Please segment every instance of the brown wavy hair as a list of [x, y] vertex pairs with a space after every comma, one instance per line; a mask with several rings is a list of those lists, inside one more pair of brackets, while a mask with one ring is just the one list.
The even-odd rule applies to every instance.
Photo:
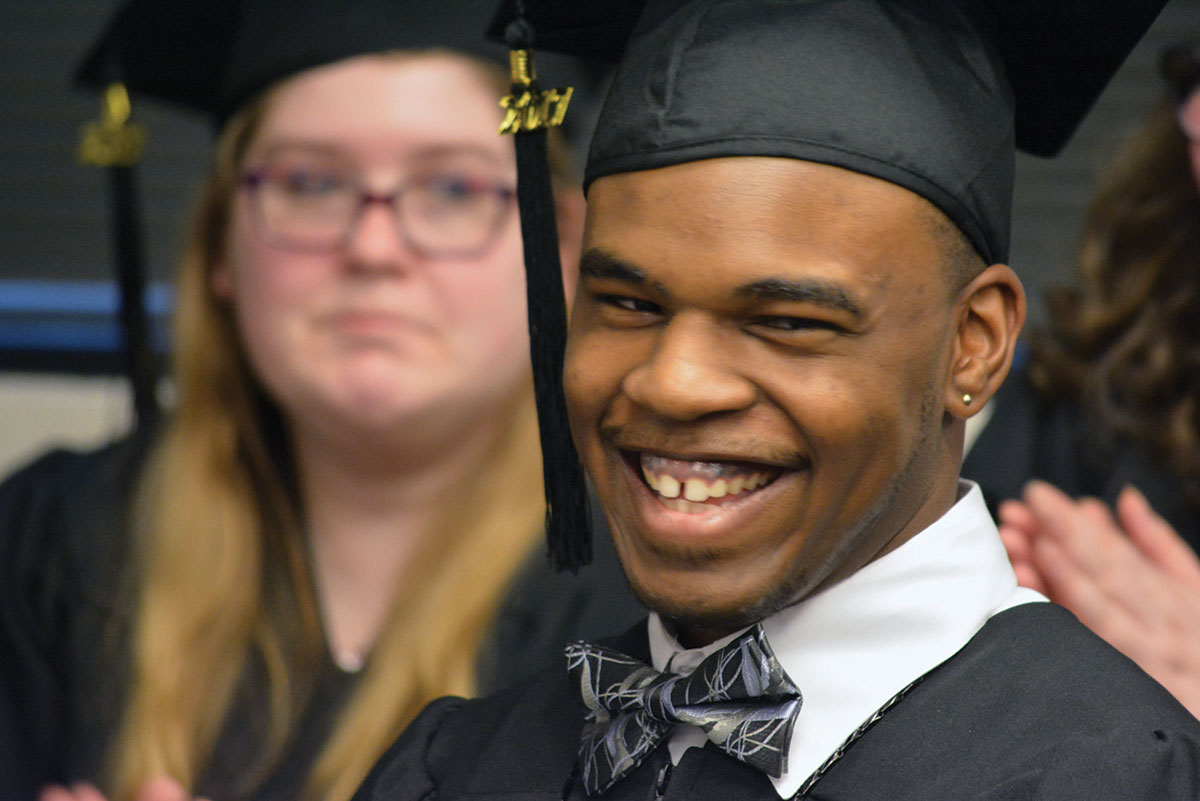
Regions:
[[1098, 430], [1100, 448], [1110, 448], [1119, 440], [1145, 443], [1181, 482], [1190, 500], [1200, 501], [1200, 197], [1189, 159], [1188, 142], [1177, 124], [1173, 107], [1165, 101], [1122, 149], [1102, 179], [1087, 214], [1077, 257], [1078, 285], [1048, 292], [1049, 327], [1033, 340], [1031, 378], [1043, 395], [1072, 401]]
[[[250, 699], [265, 708], [265, 739], [244, 782], [251, 789], [275, 766], [313, 692], [315, 676], [326, 658], [320, 616], [282, 410], [267, 396], [249, 364], [230, 305], [212, 292], [212, 274], [226, 250], [231, 207], [242, 159], [259, 129], [271, 90], [230, 119], [218, 143], [210, 176], [201, 194], [180, 273], [176, 307], [174, 370], [178, 399], [166, 429], [142, 474], [134, 519], [137, 565], [131, 653], [132, 671], [122, 725], [109, 753], [107, 785], [114, 801], [129, 800], [145, 780], [166, 773], [190, 788], [204, 772], [247, 670], [265, 676], [267, 697]], [[334, 801], [348, 799], [378, 757], [428, 701], [443, 695], [475, 693], [477, 653], [512, 579], [539, 540], [544, 512], [540, 453], [531, 379], [511, 396], [499, 431], [478, 468], [451, 491], [455, 499], [471, 498], [470, 504], [452, 500], [406, 570], [370, 659], [310, 770], [304, 798]], [[552, 170], [563, 184], [579, 192], [571, 161], [560, 141], [552, 157]], [[503, 69], [471, 58], [485, 83], [508, 89]], [[445, 51], [419, 51], [379, 57], [406, 58]]]

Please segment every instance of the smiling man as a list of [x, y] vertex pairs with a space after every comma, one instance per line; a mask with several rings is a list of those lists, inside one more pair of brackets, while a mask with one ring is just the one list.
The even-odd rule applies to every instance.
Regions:
[[[791, 159], [748, 157], [704, 160], [601, 178], [590, 189], [588, 231], [569, 343], [566, 384], [576, 439], [609, 519], [625, 572], [638, 594], [682, 640], [698, 646], [754, 623], [841, 580], [936, 522], [955, 503], [963, 419], [1002, 380], [1023, 313], [1021, 288], [1010, 269], [963, 256], [937, 209], [918, 196], [889, 182], [836, 167]], [[961, 286], [962, 260], [978, 262], [977, 274]]]
[[601, 30], [622, 58], [588, 157], [588, 222], [567, 347], [564, 383], [574, 441], [604, 509], [629, 583], [653, 612], [646, 623], [607, 643], [569, 646], [567, 682], [558, 674], [482, 702], [448, 698], [431, 705], [379, 765], [359, 795], [364, 799], [1017, 799], [1194, 799], [1200, 796], [1200, 725], [1158, 685], [1038, 594], [1019, 588], [977, 487], [958, 478], [966, 421], [1005, 379], [1024, 314], [1024, 294], [1007, 258], [1014, 143], [1041, 154], [1058, 149], [1157, 10], [1135, 2], [1079, 17], [1069, 2], [919, 0], [653, 0], [647, 3], [526, 3], [547, 43], [593, 53]]

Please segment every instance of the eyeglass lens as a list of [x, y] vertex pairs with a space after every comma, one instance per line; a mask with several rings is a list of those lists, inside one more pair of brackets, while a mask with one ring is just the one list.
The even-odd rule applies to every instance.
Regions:
[[314, 158], [276, 159], [247, 176], [258, 224], [265, 235], [277, 245], [305, 249], [334, 249], [345, 245], [365, 205], [382, 202], [392, 206], [399, 232], [409, 245], [429, 256], [466, 256], [479, 253], [492, 243], [511, 207], [513, 191], [480, 171], [446, 164], [433, 171], [417, 171], [390, 196], [365, 192], [355, 175], [333, 164], [324, 164]]

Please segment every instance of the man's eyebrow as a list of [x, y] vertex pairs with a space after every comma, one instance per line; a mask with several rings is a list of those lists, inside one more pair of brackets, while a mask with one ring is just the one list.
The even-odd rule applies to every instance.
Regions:
[[735, 295], [744, 299], [809, 303], [849, 313], [860, 320], [866, 313], [844, 288], [837, 284], [824, 281], [771, 277], [743, 285], [736, 290]]
[[665, 287], [658, 282], [650, 279], [645, 270], [610, 253], [601, 249], [593, 248], [582, 253], [579, 265], [580, 277], [614, 280], [646, 287], [661, 293], [666, 293]]

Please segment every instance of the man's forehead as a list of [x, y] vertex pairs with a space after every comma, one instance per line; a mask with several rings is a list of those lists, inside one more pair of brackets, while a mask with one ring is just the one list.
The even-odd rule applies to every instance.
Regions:
[[940, 214], [928, 202], [906, 189], [874, 177], [823, 164], [784, 158], [731, 157], [704, 160], [606, 177], [595, 182], [589, 194], [585, 245], [618, 253], [632, 261], [670, 257], [730, 258], [736, 253], [742, 262], [760, 257], [770, 261], [791, 249], [836, 260], [858, 255], [867, 262], [898, 247], [906, 251], [922, 247], [921, 239], [932, 241], [931, 216]]

